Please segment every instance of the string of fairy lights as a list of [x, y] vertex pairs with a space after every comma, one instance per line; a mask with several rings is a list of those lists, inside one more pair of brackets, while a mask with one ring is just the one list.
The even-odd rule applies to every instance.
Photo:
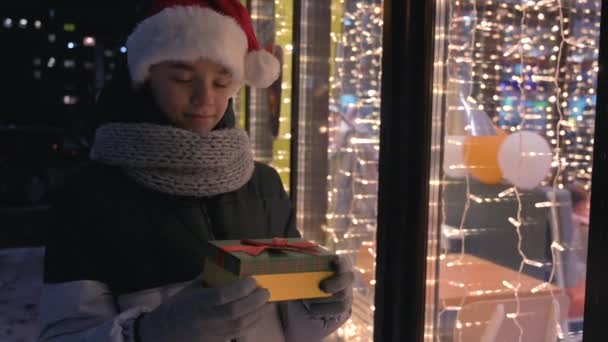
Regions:
[[[557, 204], [555, 193], [573, 183], [578, 184], [590, 191], [595, 110], [595, 89], [598, 69], [600, 13], [600, 2], [592, 0], [490, 1], [467, 1], [451, 0], [449, 4], [447, 73], [450, 79], [448, 83], [462, 86], [468, 105], [486, 113], [496, 126], [506, 132], [533, 131], [544, 137], [551, 146], [553, 161], [549, 172], [538, 186], [551, 188], [548, 201], [535, 203], [535, 208], [548, 208], [556, 225]], [[515, 186], [499, 193], [493, 198], [483, 198], [471, 192], [469, 174], [465, 172], [466, 195], [462, 200], [465, 204], [460, 227], [455, 234], [461, 241], [461, 255], [466, 254], [465, 237], [467, 229], [464, 225], [469, 206], [500, 201], [517, 201], [517, 217], [504, 217], [505, 223], [513, 226], [517, 235], [517, 245], [513, 247], [522, 258], [518, 272], [522, 274], [523, 266], [544, 267], [542, 262], [528, 258], [522, 248], [522, 229], [526, 228], [522, 216], [522, 200], [528, 190]], [[559, 257], [568, 247], [559, 241], [559, 236], [553, 236], [551, 247], [552, 256], [550, 277], [547, 281], [532, 289], [532, 293], [548, 288], [556, 276]], [[505, 288], [512, 291], [516, 302], [516, 311], [505, 314], [518, 328], [520, 342], [525, 334], [522, 323], [519, 295], [520, 284], [503, 280]], [[560, 339], [567, 333], [560, 321], [560, 307], [552, 290], [555, 334]], [[455, 323], [458, 338], [462, 339], [462, 331], [472, 324], [457, 319]], [[463, 305], [470, 294], [466, 283], [454, 285], [464, 289]], [[445, 68], [444, 64], [436, 62], [436, 68]], [[447, 116], [455, 114], [448, 109]], [[438, 315], [441, 322], [443, 311]]]
[[[449, 1], [448, 6], [448, 31], [445, 37], [448, 41], [446, 64], [436, 62], [436, 68], [448, 68], [448, 89], [455, 93], [453, 97], [463, 98], [466, 102], [462, 103], [452, 100], [448, 105], [446, 117], [454, 116], [456, 111], [463, 115], [464, 110], [477, 102], [472, 98], [475, 84], [473, 77], [475, 73], [472, 69], [474, 58], [480, 56], [474, 56], [475, 47], [480, 47], [476, 42], [478, 26], [478, 15], [477, 2], [473, 0], [468, 11], [462, 11], [460, 1]], [[460, 259], [458, 264], [460, 265], [466, 249], [466, 243], [464, 231], [464, 223], [473, 197], [471, 193], [469, 174], [465, 172], [464, 176], [466, 187], [463, 212], [458, 230], [458, 235], [461, 240]], [[463, 307], [466, 299], [470, 294], [468, 282], [462, 283], [450, 282], [450, 284], [464, 289], [464, 294], [460, 301], [459, 308]], [[449, 307], [444, 301], [437, 315], [437, 326], [447, 325], [443, 317]], [[430, 332], [425, 335], [426, 340], [440, 340], [442, 336], [435, 336], [433, 327], [425, 329]], [[456, 319], [455, 324], [458, 340], [462, 341], [462, 322]], [[442, 200], [442, 220], [445, 221], [446, 215], [445, 209], [446, 207], [445, 196], [441, 196]], [[437, 306], [427, 301], [427, 311], [436, 311]], [[433, 314], [427, 314], [425, 318], [427, 322], [434, 317]], [[445, 250], [442, 249], [440, 260], [445, 259]], [[443, 173], [443, 183], [446, 182], [447, 173]], [[483, 103], [480, 103], [478, 109], [483, 110]], [[433, 284], [438, 285], [435, 280]], [[444, 92], [439, 92], [440, 96]], [[429, 275], [434, 276], [434, 272]], [[443, 300], [440, 296], [439, 300]]]
[[283, 55], [282, 62], [282, 70], [280, 110], [279, 125], [279, 129], [277, 137], [273, 142], [273, 160], [271, 164], [278, 172], [281, 177], [285, 188], [289, 193], [290, 179], [290, 161], [291, 157], [290, 150], [292, 140], [291, 131], [291, 113], [292, 81], [293, 29], [293, 0], [275, 0], [275, 39], [276, 43], [282, 50]]
[[338, 330], [338, 334], [344, 341], [371, 341], [373, 337], [373, 327], [375, 271], [375, 241], [377, 208], [378, 162], [380, 114], [380, 92], [382, 37], [382, 0], [359, 1], [342, 0], [332, 2], [332, 27], [331, 38], [332, 46], [330, 86], [330, 108], [328, 132], [329, 145], [328, 152], [329, 159], [327, 224], [323, 227], [330, 237], [331, 243], [337, 253], [351, 257], [360, 276], [355, 286], [355, 301], [351, 320]]

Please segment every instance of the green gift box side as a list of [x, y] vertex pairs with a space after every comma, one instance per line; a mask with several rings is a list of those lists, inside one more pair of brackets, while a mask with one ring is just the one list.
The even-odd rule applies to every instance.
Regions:
[[[332, 261], [336, 259], [336, 255], [321, 246], [317, 246], [314, 250], [314, 254], [289, 250], [267, 250], [256, 256], [252, 256], [244, 252], [225, 252], [220, 247], [227, 246], [241, 245], [241, 240], [214, 240], [209, 242], [206, 253], [208, 258], [226, 270], [238, 276], [250, 275], [313, 272], [333, 271], [332, 265]], [[290, 238], [286, 240], [290, 243], [297, 243], [307, 241], [299, 238]], [[255, 239], [255, 241], [271, 243], [273, 239]]]

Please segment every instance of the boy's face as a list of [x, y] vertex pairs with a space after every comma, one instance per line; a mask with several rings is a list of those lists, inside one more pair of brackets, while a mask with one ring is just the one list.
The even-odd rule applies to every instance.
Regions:
[[235, 93], [239, 83], [234, 80], [230, 72], [221, 65], [206, 59], [201, 58], [194, 61], [165, 61], [151, 66], [148, 82], [152, 93], [158, 105], [165, 115], [176, 127], [199, 133], [207, 133], [213, 129], [222, 118], [227, 108], [230, 97]]

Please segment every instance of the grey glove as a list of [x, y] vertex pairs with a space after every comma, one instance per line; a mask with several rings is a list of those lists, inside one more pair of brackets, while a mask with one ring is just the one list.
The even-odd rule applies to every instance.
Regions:
[[218, 288], [204, 288], [203, 280], [199, 277], [186, 287], [154, 310], [139, 318], [137, 325], [137, 334], [141, 342], [186, 342], [191, 341], [204, 342], [227, 341], [247, 334], [256, 324], [272, 307], [268, 302], [269, 293], [266, 289], [257, 288], [254, 280], [250, 277], [243, 279], [224, 287]]
[[335, 274], [321, 282], [319, 288], [325, 292], [333, 294], [332, 296], [323, 298], [307, 299], [302, 301], [309, 313], [314, 317], [325, 318], [342, 314], [350, 310], [352, 305], [352, 285], [354, 281], [354, 276], [351, 263], [346, 257], [340, 256], [334, 263]]

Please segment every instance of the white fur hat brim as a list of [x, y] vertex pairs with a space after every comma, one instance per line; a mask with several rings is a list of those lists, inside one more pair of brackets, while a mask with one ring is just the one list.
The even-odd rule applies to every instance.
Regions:
[[252, 51], [248, 53], [248, 41], [245, 33], [237, 22], [232, 17], [223, 15], [209, 8], [194, 6], [167, 7], [154, 15], [143, 20], [127, 39], [127, 57], [130, 74], [134, 84], [140, 84], [145, 82], [149, 75], [149, 70], [152, 65], [165, 61], [193, 61], [199, 58], [205, 58], [224, 66], [231, 72], [233, 77], [240, 83], [244, 82], [253, 87], [267, 87], [278, 78], [280, 67], [278, 60], [271, 54], [264, 50]]

